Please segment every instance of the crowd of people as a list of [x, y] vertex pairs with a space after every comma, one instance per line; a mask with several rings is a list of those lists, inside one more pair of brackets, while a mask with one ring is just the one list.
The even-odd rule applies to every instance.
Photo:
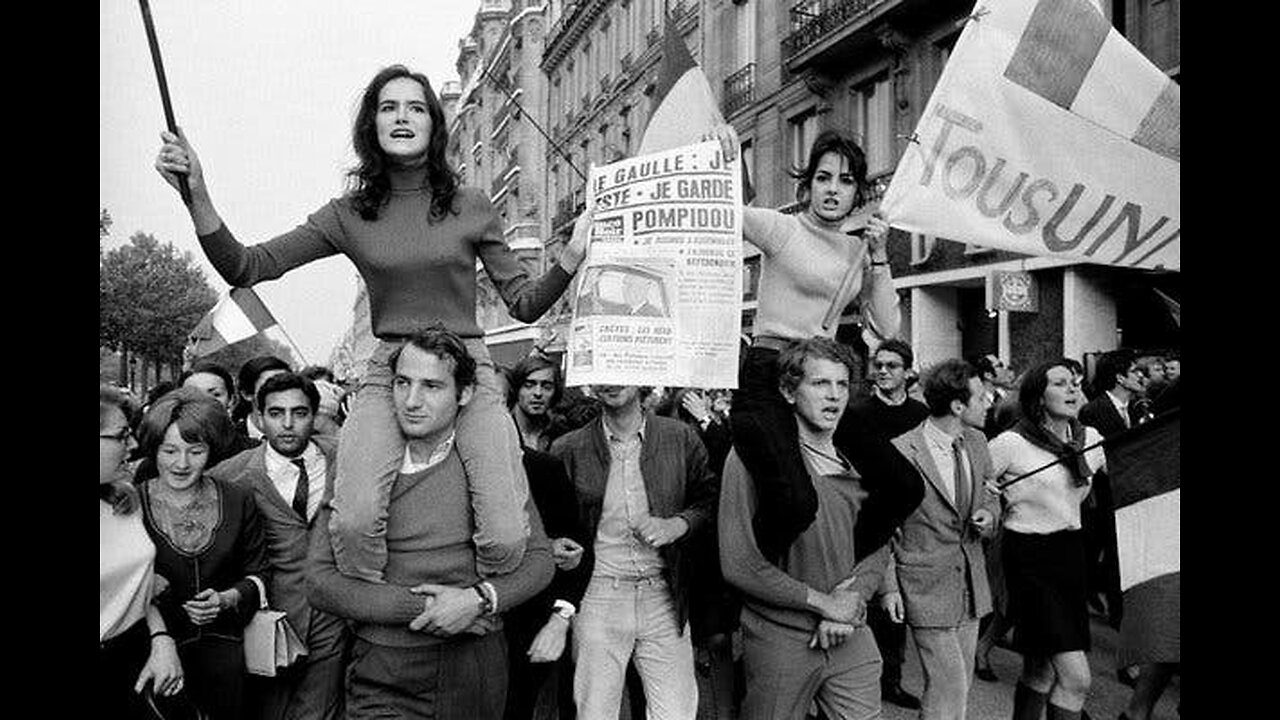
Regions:
[[[535, 709], [554, 707], [559, 717], [616, 718], [627, 696], [632, 717], [695, 718], [702, 675], [715, 718], [877, 718], [885, 701], [918, 709], [921, 718], [963, 718], [973, 678], [994, 679], [987, 655], [1010, 629], [1024, 665], [1015, 696], [1014, 720], [1081, 718], [1089, 687], [1090, 611], [1124, 623], [1102, 444], [1117, 411], [1124, 429], [1157, 414], [1179, 384], [1177, 358], [1105, 354], [1093, 372], [1098, 395], [1085, 404], [1083, 365], [1066, 357], [1037, 364], [1019, 378], [996, 357], [943, 360], [916, 373], [912, 348], [896, 337], [900, 322], [882, 218], [850, 220], [867, 189], [865, 154], [849, 136], [823, 131], [796, 176], [801, 213], [745, 208], [742, 233], [763, 255], [757, 319], [735, 390], [612, 385], [566, 388], [558, 360], [537, 350], [508, 370], [494, 364], [475, 319], [474, 270], [479, 259], [515, 318], [534, 321], [564, 292], [585, 254], [590, 212], [577, 219], [572, 240], [544, 276], [531, 279], [505, 245], [499, 217], [483, 193], [461, 186], [446, 161], [444, 113], [426, 77], [397, 65], [379, 72], [365, 89], [352, 133], [359, 163], [349, 189], [288, 233], [258, 245], [241, 245], [214, 208], [197, 156], [184, 135], [165, 133], [156, 168], [175, 187], [182, 176], [191, 188], [189, 210], [204, 252], [229, 284], [246, 287], [330, 254], [348, 255], [367, 282], [376, 347], [357, 385], [344, 391], [325, 368], [294, 369], [280, 358], [258, 357], [235, 369], [197, 361], [174, 384], [152, 387], [143, 403], [105, 385], [100, 393], [101, 679], [112, 717], [309, 718], [531, 718]], [[282, 611], [307, 652], [268, 677], [245, 669], [244, 628], [264, 606]], [[1144, 720], [1178, 663], [1176, 637], [1157, 652], [1131, 654], [1141, 667], [1127, 718]], [[842, 310], [859, 303], [870, 350], [865, 374], [852, 349], [834, 339]], [[908, 628], [925, 677], [919, 699], [900, 684]], [[737, 152], [736, 136], [721, 128], [725, 153]]]

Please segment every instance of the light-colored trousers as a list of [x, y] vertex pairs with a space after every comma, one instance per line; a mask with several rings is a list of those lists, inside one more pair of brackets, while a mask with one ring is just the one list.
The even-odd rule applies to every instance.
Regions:
[[911, 628], [914, 642], [922, 665], [924, 684], [919, 717], [923, 720], [965, 720], [968, 694], [972, 684], [979, 622], [975, 619], [952, 628]]
[[579, 720], [615, 719], [619, 716], [626, 666], [632, 657], [643, 684], [649, 720], [694, 720], [697, 714], [698, 696], [689, 623], [680, 629], [676, 624], [675, 603], [664, 579], [630, 580], [596, 577], [591, 579], [573, 624], [573, 635], [575, 662], [574, 698]]
[[[381, 584], [387, 559], [386, 530], [390, 493], [402, 466], [406, 443], [396, 418], [392, 388], [394, 376], [387, 360], [400, 343], [381, 341], [372, 355], [340, 437], [330, 529], [335, 562], [342, 574]], [[524, 507], [530, 491], [522, 463], [518, 431], [510, 415], [488, 351], [481, 338], [465, 339], [466, 349], [477, 362], [475, 391], [470, 402], [458, 413], [454, 445], [465, 468], [475, 524], [474, 540], [478, 573], [485, 577], [509, 572], [521, 563], [531, 527]]]

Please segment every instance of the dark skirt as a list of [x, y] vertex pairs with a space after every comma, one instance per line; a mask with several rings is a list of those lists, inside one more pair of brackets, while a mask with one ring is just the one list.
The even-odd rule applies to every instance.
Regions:
[[1009, 614], [1014, 629], [1013, 648], [1022, 654], [1045, 656], [1072, 651], [1087, 651], [1091, 648], [1087, 604], [1086, 577], [1086, 544], [1083, 530], [1069, 530], [1046, 534], [1024, 534], [1005, 529], [1002, 538], [1005, 581], [1008, 594]]

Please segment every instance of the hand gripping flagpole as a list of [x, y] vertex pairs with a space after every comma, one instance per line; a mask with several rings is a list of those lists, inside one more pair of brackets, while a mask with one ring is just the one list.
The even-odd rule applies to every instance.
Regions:
[[[158, 82], [168, 131], [176, 135], [178, 131], [173, 111], [158, 42], [150, 10], [148, 0], [139, 0], [145, 28], [148, 39], [150, 51]], [[177, 174], [181, 198], [186, 205], [190, 205], [192, 201], [188, 181], [185, 174]]]

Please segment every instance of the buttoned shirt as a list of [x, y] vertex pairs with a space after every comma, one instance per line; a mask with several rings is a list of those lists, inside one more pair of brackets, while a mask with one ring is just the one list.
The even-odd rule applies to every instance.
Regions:
[[1109, 390], [1104, 392], [1115, 407], [1121, 418], [1124, 425], [1128, 427], [1131, 425], [1131, 421], [1128, 410], [1129, 401], [1126, 399], [1122, 400]]
[[611, 458], [603, 503], [594, 546], [596, 561], [593, 572], [595, 576], [634, 578], [657, 575], [665, 566], [656, 548], [646, 543], [633, 532], [649, 515], [649, 501], [640, 468], [640, 457], [646, 425], [643, 419], [636, 434], [628, 438], [618, 436], [601, 416], [603, 427]]
[[[287, 503], [291, 503], [295, 494], [300, 473], [299, 469], [294, 463], [295, 458], [289, 458], [276, 451], [269, 444], [265, 444], [264, 458], [268, 476], [277, 490]], [[300, 456], [306, 468], [308, 476], [307, 521], [313, 518], [318, 510], [323, 495], [327, 470], [327, 461], [317, 445], [313, 442], [309, 442]]]
[[[924, 424], [923, 432], [929, 452], [939, 472], [942, 485], [947, 491], [953, 505], [957, 505], [957, 489], [955, 485], [955, 467], [953, 445], [956, 438], [939, 428], [930, 417]], [[972, 469], [967, 451], [962, 451], [963, 460], [966, 477], [972, 478]]]

